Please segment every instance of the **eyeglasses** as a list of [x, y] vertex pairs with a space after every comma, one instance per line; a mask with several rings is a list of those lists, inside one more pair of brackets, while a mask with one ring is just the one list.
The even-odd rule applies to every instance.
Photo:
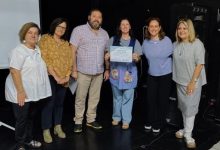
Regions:
[[57, 27], [62, 29], [65, 30], [66, 30], [66, 27], [61, 26], [57, 26]]

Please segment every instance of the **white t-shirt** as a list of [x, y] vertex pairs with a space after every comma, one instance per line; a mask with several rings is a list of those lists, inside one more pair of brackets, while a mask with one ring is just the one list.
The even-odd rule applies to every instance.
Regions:
[[[21, 73], [22, 83], [27, 97], [24, 102], [36, 101], [51, 96], [51, 88], [48, 76], [46, 65], [42, 58], [41, 57], [40, 49], [36, 46], [35, 50], [27, 48], [24, 44], [20, 44], [13, 50], [12, 51], [10, 55], [9, 62], [10, 62], [9, 67], [17, 69], [21, 71]], [[12, 78], [11, 74], [9, 74], [6, 80], [5, 89], [6, 100], [15, 103], [17, 103], [17, 91]]]

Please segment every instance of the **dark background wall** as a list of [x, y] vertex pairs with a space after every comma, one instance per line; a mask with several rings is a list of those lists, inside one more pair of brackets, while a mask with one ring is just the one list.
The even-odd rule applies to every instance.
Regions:
[[[142, 42], [143, 38], [143, 27], [145, 26], [146, 20], [149, 16], [155, 16], [160, 17], [162, 21], [162, 25], [167, 35], [174, 41], [174, 35], [175, 25], [177, 18], [181, 16], [192, 17], [195, 12], [192, 12], [192, 8], [188, 6], [199, 6], [208, 10], [207, 14], [202, 13], [203, 16], [205, 16], [205, 21], [197, 22], [198, 26], [198, 31], [201, 38], [205, 40], [205, 46], [207, 50], [207, 63], [209, 67], [207, 67], [208, 75], [210, 83], [215, 83], [215, 79], [213, 82], [211, 79], [214, 74], [216, 77], [216, 72], [220, 67], [218, 66], [219, 62], [220, 41], [220, 35], [217, 29], [218, 24], [217, 21], [217, 9], [220, 8], [220, 0], [196, 0], [192, 1], [186, 0], [123, 0], [81, 0], [77, 2], [72, 0], [40, 0], [41, 26], [43, 33], [46, 33], [52, 20], [57, 17], [64, 17], [69, 20], [70, 26], [69, 35], [75, 26], [86, 23], [89, 10], [92, 8], [99, 8], [102, 10], [104, 19], [102, 27], [107, 30], [110, 36], [114, 34], [119, 18], [124, 17], [128, 17], [131, 21], [135, 36]], [[5, 78], [8, 73], [8, 69], [4, 70], [0, 70], [0, 100], [4, 100], [4, 86]], [[176, 9], [176, 6], [181, 6], [179, 5], [183, 5], [180, 9]]]

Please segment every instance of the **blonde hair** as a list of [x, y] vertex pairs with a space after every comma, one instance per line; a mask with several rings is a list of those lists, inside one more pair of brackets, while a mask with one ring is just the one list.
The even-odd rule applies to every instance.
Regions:
[[179, 26], [181, 23], [185, 25], [187, 28], [189, 33], [188, 40], [188, 41], [192, 43], [193, 42], [195, 41], [196, 37], [196, 35], [193, 23], [191, 20], [192, 19], [180, 19], [177, 24], [176, 33], [175, 32], [176, 40], [177, 42], [181, 42], [182, 40], [178, 35], [177, 31]]

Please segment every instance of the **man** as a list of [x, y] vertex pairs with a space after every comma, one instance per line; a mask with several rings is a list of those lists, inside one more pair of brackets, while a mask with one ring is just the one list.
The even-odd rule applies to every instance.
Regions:
[[[71, 35], [70, 42], [72, 45], [74, 61], [73, 64], [73, 71], [72, 76], [77, 79], [78, 85], [76, 93], [75, 104], [75, 113], [74, 122], [75, 120], [74, 132], [82, 132], [82, 123], [85, 110], [86, 100], [87, 94], [89, 95], [88, 100], [88, 106], [86, 114], [86, 121], [87, 121], [86, 125], [95, 129], [100, 129], [103, 127], [96, 122], [96, 113], [97, 107], [100, 97], [100, 92], [103, 79], [104, 63], [104, 53], [107, 42], [109, 38], [108, 34], [105, 30], [101, 28], [102, 20], [102, 15], [101, 11], [97, 9], [92, 9], [88, 16], [88, 20], [87, 24], [81, 25], [74, 28]], [[109, 77], [109, 73], [107, 70], [104, 75], [104, 79], [107, 80]]]

